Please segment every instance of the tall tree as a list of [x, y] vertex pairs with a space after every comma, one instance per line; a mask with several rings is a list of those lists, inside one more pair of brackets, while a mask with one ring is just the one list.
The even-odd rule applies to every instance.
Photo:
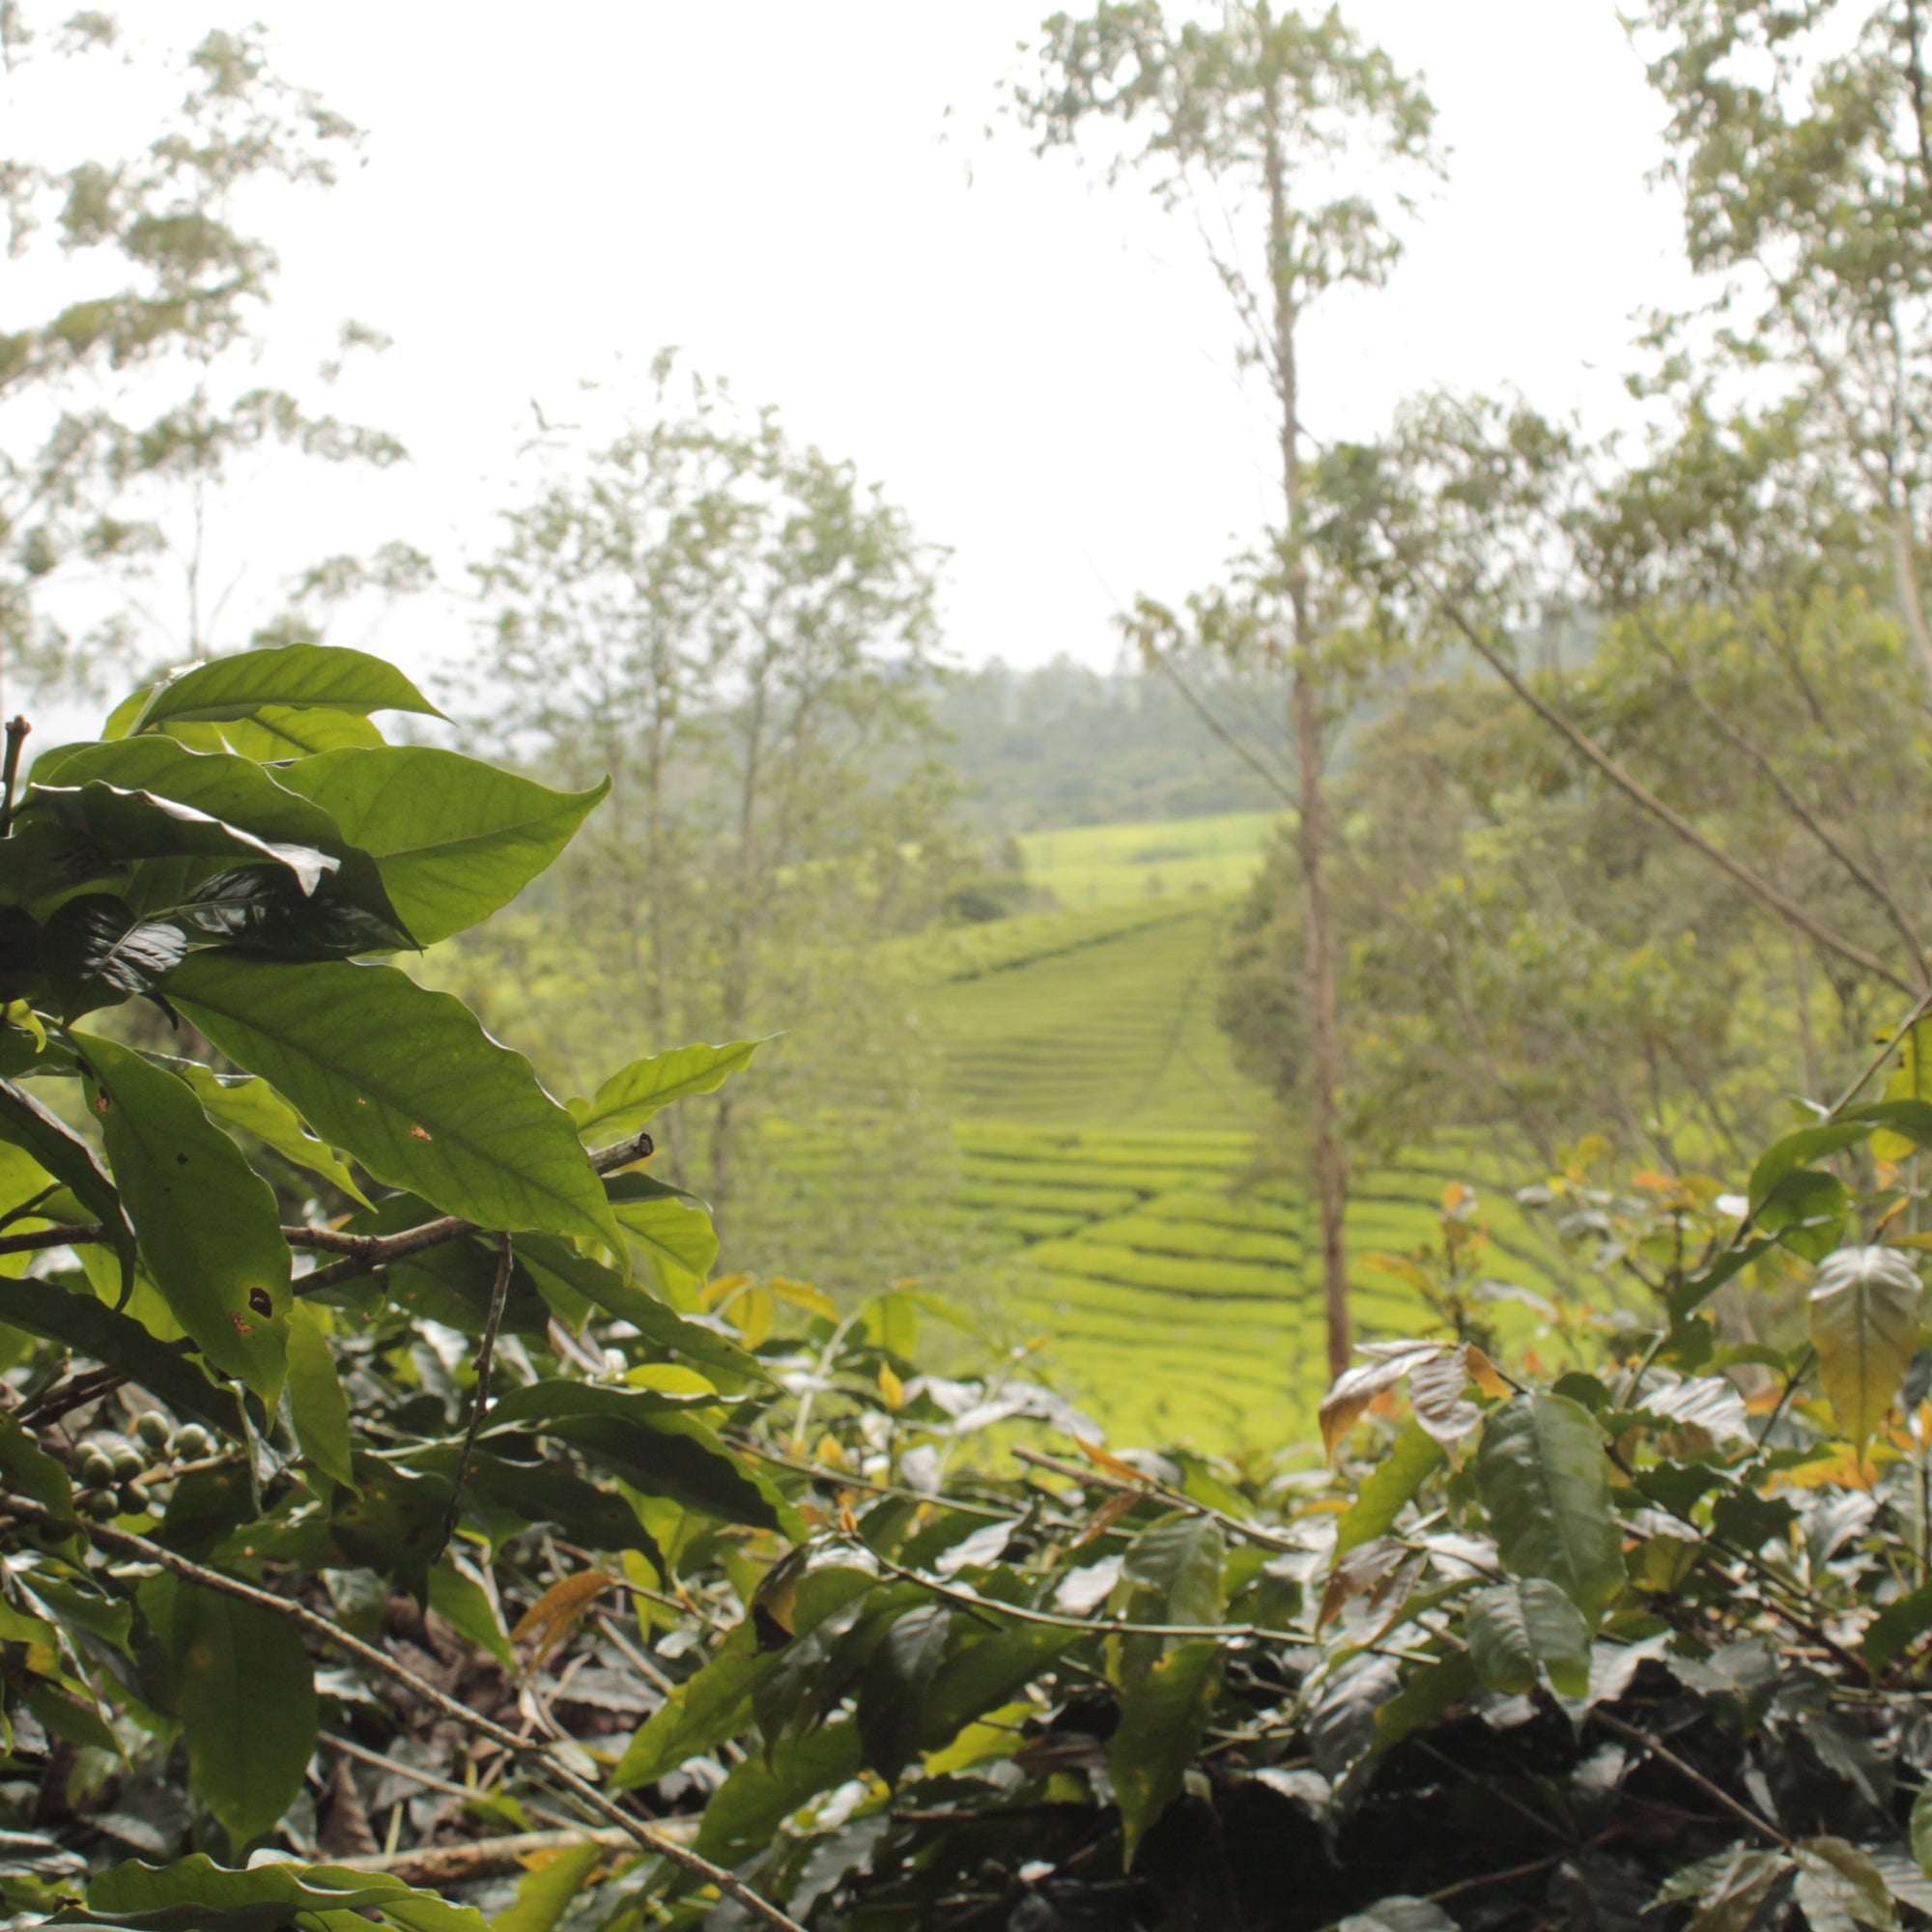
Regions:
[[[478, 732], [571, 784], [611, 778], [611, 799], [574, 865], [561, 867], [514, 979], [530, 984], [595, 983], [596, 997], [553, 1008], [551, 1058], [574, 1072], [609, 1031], [607, 996], [617, 985], [645, 1037], [724, 1039], [802, 1028], [838, 1006], [862, 1012], [867, 942], [927, 915], [949, 793], [923, 753], [936, 636], [928, 555], [900, 512], [844, 464], [790, 441], [772, 412], [748, 413], [721, 387], [696, 382], [682, 394], [665, 362], [650, 417], [600, 447], [553, 450], [550, 476], [507, 514], [502, 543], [478, 573], [493, 627], [469, 689], [490, 695]], [[701, 1142], [687, 1133], [670, 1151], [724, 1212], [739, 1180], [743, 1103], [717, 1102]], [[572, 1032], [573, 1012], [592, 1018], [590, 1033]]]
[[1805, 404], [1814, 461], [1842, 467], [1856, 482], [1890, 564], [1895, 596], [1926, 677], [1932, 678], [1932, 634], [1925, 613], [1921, 560], [1932, 522], [1932, 92], [1925, 0], [1648, 0], [1639, 36], [1652, 81], [1669, 108], [1670, 169], [1685, 194], [1688, 258], [1718, 286], [1703, 331], [1674, 321], [1662, 331], [1688, 353], [1664, 366], [1669, 382], [1697, 395], [1714, 387], [1717, 371], [1744, 369], [1749, 392], [1762, 397], [1767, 368], [1783, 372]]
[[[185, 91], [144, 146], [121, 156], [0, 156], [0, 208], [10, 257], [26, 264], [0, 317], [0, 675], [31, 685], [99, 671], [147, 670], [157, 658], [199, 658], [232, 640], [221, 621], [231, 585], [217, 581], [213, 526], [223, 490], [253, 453], [285, 446], [313, 459], [390, 465], [404, 454], [394, 438], [317, 411], [291, 389], [262, 383], [257, 363], [279, 260], [255, 224], [263, 183], [327, 187], [359, 137], [353, 124], [270, 69], [260, 30], [210, 32], [180, 61]], [[12, 101], [65, 99], [124, 39], [112, 14], [83, 11], [53, 31], [35, 28], [14, 0], [0, 3], [0, 84]], [[372, 567], [335, 558], [307, 588], [320, 591], [420, 576], [421, 558], [392, 551]], [[128, 582], [158, 572], [169, 580], [167, 603], [143, 610]], [[373, 330], [345, 323], [341, 353], [381, 344]], [[340, 372], [339, 355], [322, 372], [325, 384]]]
[[1314, 1176], [1321, 1216], [1327, 1351], [1334, 1374], [1346, 1369], [1351, 1346], [1345, 1229], [1349, 1171], [1340, 1113], [1344, 1047], [1329, 875], [1330, 813], [1324, 788], [1325, 741], [1335, 714], [1321, 596], [1311, 579], [1306, 498], [1307, 426], [1302, 419], [1298, 332], [1312, 305], [1340, 285], [1380, 286], [1398, 258], [1399, 244], [1373, 203], [1349, 185], [1352, 172], [1373, 161], [1427, 161], [1434, 109], [1421, 87], [1344, 23], [1335, 8], [1314, 17], [1260, 0], [1227, 0], [1213, 23], [1169, 19], [1156, 0], [1116, 0], [1084, 16], [1058, 13], [1043, 23], [1037, 79], [1017, 90], [1018, 104], [1041, 150], [1077, 146], [1103, 124], [1115, 137], [1105, 155], [1108, 179], [1138, 169], [1168, 206], [1193, 205], [1208, 185], [1259, 234], [1259, 278], [1200, 221], [1202, 239], [1242, 322], [1244, 360], [1264, 370], [1275, 406], [1282, 514], [1262, 562], [1245, 571], [1236, 605], [1244, 636], [1258, 637], [1289, 671], [1288, 742], [1292, 753], [1302, 919]]

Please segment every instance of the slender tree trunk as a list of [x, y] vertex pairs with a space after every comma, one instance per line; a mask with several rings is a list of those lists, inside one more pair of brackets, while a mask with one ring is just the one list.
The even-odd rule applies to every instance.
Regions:
[[1889, 515], [1896, 591], [1909, 633], [1928, 678], [1932, 678], [1932, 635], [1928, 627], [1918, 579], [1917, 558], [1907, 513], [1902, 506], [1894, 505]]
[[1302, 883], [1304, 925], [1304, 996], [1309, 1024], [1313, 1175], [1321, 1223], [1321, 1275], [1327, 1359], [1331, 1379], [1346, 1371], [1353, 1348], [1346, 1241], [1348, 1166], [1339, 1119], [1342, 1057], [1335, 939], [1326, 870], [1329, 824], [1323, 779], [1319, 675], [1302, 533], [1302, 477], [1298, 447], [1298, 393], [1288, 200], [1277, 123], [1271, 115], [1266, 146], [1270, 270], [1274, 295], [1276, 375], [1282, 412], [1280, 446], [1286, 523], [1286, 553], [1293, 615], [1291, 722], [1298, 777], [1297, 850]]

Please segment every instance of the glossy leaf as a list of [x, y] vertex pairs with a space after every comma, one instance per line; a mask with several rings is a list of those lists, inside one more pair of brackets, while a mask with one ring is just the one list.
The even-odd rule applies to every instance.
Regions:
[[71, 1021], [99, 1009], [118, 1005], [134, 996], [152, 993], [187, 952], [187, 938], [170, 922], [143, 920], [120, 897], [109, 895], [85, 895], [63, 903], [49, 918], [41, 935], [40, 958], [64, 1019]]
[[126, 1047], [94, 1036], [74, 1035], [89, 1063], [88, 1099], [98, 1118], [127, 1209], [136, 1231], [142, 1262], [182, 1326], [214, 1366], [244, 1380], [271, 1409], [278, 1400], [287, 1366], [291, 1261], [272, 1189], [250, 1168], [231, 1139], [209, 1121], [187, 1084]]
[[621, 1233], [565, 1113], [542, 1091], [525, 1058], [492, 1042], [461, 1001], [418, 986], [395, 968], [344, 964], [272, 965], [215, 951], [190, 956], [169, 980], [169, 997], [237, 1064], [272, 1081], [321, 1136], [354, 1155], [377, 1178], [489, 1228], [582, 1235], [621, 1246]]
[[1533, 1393], [1517, 1397], [1491, 1413], [1476, 1458], [1477, 1483], [1504, 1566], [1514, 1577], [1542, 1577], [1559, 1586], [1590, 1620], [1594, 1620], [1617, 1594], [1623, 1582], [1621, 1548], [1602, 1432], [1587, 1410], [1566, 1397]]
[[1840, 1429], [1861, 1445], [1876, 1433], [1895, 1399], [1918, 1344], [1922, 1290], [1917, 1271], [1904, 1252], [1884, 1246], [1841, 1248], [1822, 1262], [1817, 1282], [1809, 1296], [1810, 1337], [1818, 1354], [1819, 1376]]
[[299, 761], [279, 775], [281, 782], [326, 810], [350, 842], [375, 856], [397, 910], [420, 944], [432, 944], [475, 924], [506, 904], [551, 864], [609, 789], [608, 781], [582, 793], [560, 793], [517, 775], [441, 749], [398, 746], [332, 752]]
[[312, 1670], [298, 1632], [290, 1619], [222, 1593], [185, 1583], [179, 1586], [174, 1626], [177, 1698], [195, 1788], [240, 1850], [274, 1827], [298, 1794], [317, 1739], [317, 1703]]
[[189, 806], [143, 790], [128, 789], [96, 781], [74, 787], [35, 787], [24, 810], [84, 838], [98, 850], [115, 861], [191, 857], [271, 863], [288, 868], [302, 892], [312, 893], [325, 875], [335, 868], [336, 860], [312, 845], [263, 838]]
[[295, 644], [282, 648], [247, 650], [192, 667], [155, 686], [129, 727], [128, 736], [151, 730], [168, 722], [223, 721], [249, 717], [268, 705], [298, 710], [315, 707], [362, 714], [387, 709], [440, 717], [406, 675], [386, 661], [351, 649], [316, 644]]
[[730, 1075], [746, 1066], [762, 1041], [743, 1040], [724, 1045], [696, 1044], [639, 1059], [605, 1081], [591, 1100], [573, 1099], [568, 1106], [587, 1146], [615, 1140], [641, 1127], [661, 1110], [682, 1098], [716, 1092]]
[[716, 1262], [719, 1241], [708, 1210], [645, 1174], [621, 1173], [608, 1177], [604, 1185], [617, 1222], [668, 1293], [705, 1281]]
[[858, 1700], [857, 1719], [867, 1766], [891, 1785], [896, 1785], [904, 1769], [919, 1751], [925, 1727], [927, 1695], [943, 1661], [953, 1613], [943, 1604], [928, 1604], [903, 1613], [888, 1628], [867, 1664]]
[[1560, 1695], [1581, 1698], [1589, 1691], [1591, 1642], [1589, 1628], [1577, 1607], [1558, 1585], [1534, 1577], [1479, 1591], [1469, 1602], [1466, 1626], [1467, 1641], [1476, 1671], [1486, 1688], [1519, 1695], [1533, 1690], [1541, 1665]]
[[141, 1323], [101, 1302], [77, 1272], [70, 1278], [80, 1285], [71, 1293], [58, 1278], [22, 1280], [0, 1277], [0, 1322], [71, 1348], [124, 1374], [179, 1413], [236, 1437], [243, 1433], [239, 1403], [231, 1389], [214, 1385], [179, 1349], [158, 1341]]

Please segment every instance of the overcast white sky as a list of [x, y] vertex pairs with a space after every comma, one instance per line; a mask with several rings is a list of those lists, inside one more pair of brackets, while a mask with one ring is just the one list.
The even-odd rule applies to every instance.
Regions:
[[[1113, 661], [1112, 611], [1138, 590], [1178, 599], [1256, 530], [1271, 486], [1264, 399], [1234, 374], [1234, 324], [1186, 221], [1164, 216], [1132, 183], [1109, 192], [1064, 156], [1039, 162], [1010, 125], [983, 139], [1001, 81], [1041, 11], [1040, 0], [561, 0], [549, 7], [243, 0], [270, 30], [280, 66], [368, 129], [365, 163], [331, 196], [290, 203], [278, 230], [287, 326], [352, 315], [385, 329], [396, 345], [349, 393], [354, 409], [402, 435], [414, 454], [407, 469], [345, 493], [280, 465], [229, 526], [258, 568], [237, 612], [287, 563], [394, 535], [416, 541], [451, 568], [487, 539], [491, 508], [513, 493], [532, 399], [570, 421], [582, 379], [639, 385], [655, 350], [670, 344], [889, 489], [929, 541], [948, 547], [947, 632], [961, 659]], [[1435, 383], [1520, 389], [1602, 422], [1616, 411], [1636, 310], [1688, 299], [1673, 198], [1644, 184], [1660, 157], [1658, 113], [1608, 0], [1350, 0], [1349, 16], [1429, 80], [1449, 159], [1390, 290], [1319, 314], [1306, 330], [1307, 418], [1317, 436], [1372, 433], [1404, 394]], [[406, 609], [364, 639], [411, 663], [461, 640], [460, 611]], [[209, 0], [144, 0], [129, 12], [144, 34], [188, 41], [220, 14]]]

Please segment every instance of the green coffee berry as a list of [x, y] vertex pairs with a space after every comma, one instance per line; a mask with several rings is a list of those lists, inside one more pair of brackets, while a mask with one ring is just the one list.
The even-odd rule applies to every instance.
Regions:
[[134, 1515], [144, 1514], [151, 1508], [146, 1491], [131, 1483], [125, 1483], [118, 1489], [118, 1514]]
[[119, 1483], [131, 1482], [146, 1471], [148, 1460], [136, 1450], [129, 1447], [116, 1450], [111, 1457], [113, 1478]]
[[182, 1429], [175, 1436], [173, 1446], [177, 1457], [183, 1462], [193, 1462], [206, 1458], [213, 1451], [213, 1438], [200, 1425], [190, 1424]]
[[82, 1492], [76, 1499], [78, 1507], [88, 1516], [96, 1520], [106, 1521], [121, 1513], [120, 1499], [113, 1491], [99, 1488], [91, 1488]]
[[112, 1460], [99, 1449], [91, 1447], [83, 1454], [76, 1470], [76, 1475], [84, 1487], [90, 1490], [105, 1489], [116, 1480], [116, 1471]]
[[151, 1450], [157, 1453], [166, 1449], [173, 1432], [171, 1425], [158, 1411], [146, 1411], [134, 1423], [134, 1434], [138, 1440]]

